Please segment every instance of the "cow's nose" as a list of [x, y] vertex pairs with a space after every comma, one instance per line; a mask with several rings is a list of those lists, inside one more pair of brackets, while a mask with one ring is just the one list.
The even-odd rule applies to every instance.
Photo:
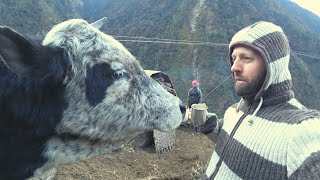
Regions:
[[186, 106], [182, 104], [184, 103], [180, 102], [179, 106], [180, 108], [181, 114], [182, 112], [182, 117], [184, 117], [186, 112]]

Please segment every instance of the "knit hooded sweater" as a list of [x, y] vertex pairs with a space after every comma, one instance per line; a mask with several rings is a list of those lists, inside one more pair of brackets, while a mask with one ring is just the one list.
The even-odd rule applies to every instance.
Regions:
[[296, 100], [291, 89], [292, 85], [291, 76], [288, 68], [290, 53], [289, 43], [285, 35], [280, 27], [268, 22], [258, 22], [243, 29], [234, 36], [229, 46], [231, 56], [234, 47], [237, 45], [246, 45], [258, 51], [266, 62], [267, 72], [265, 80], [260, 90], [255, 97], [249, 98], [242, 98], [239, 103], [233, 105], [226, 110], [223, 120], [223, 125], [216, 128], [221, 127], [216, 146], [211, 158], [205, 174], [208, 179], [227, 180], [232, 179], [268, 179], [272, 180], [283, 179], [320, 179], [320, 112], [313, 110], [309, 110]]

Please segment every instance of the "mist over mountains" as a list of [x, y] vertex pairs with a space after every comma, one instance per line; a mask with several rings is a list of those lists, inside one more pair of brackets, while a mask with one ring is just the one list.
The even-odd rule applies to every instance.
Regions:
[[[36, 0], [24, 1], [20, 0], [14, 1], [0, 1], [0, 25], [7, 25], [36, 38], [43, 31], [47, 31], [55, 24], [71, 18], [82, 18], [92, 22], [104, 16], [108, 17], [108, 22], [103, 28], [104, 32], [113, 36], [124, 44], [133, 55], [135, 55], [145, 69], [161, 70], [170, 76], [180, 98], [186, 103], [188, 90], [193, 79], [198, 79], [204, 96], [208, 96], [203, 100], [208, 106], [210, 112], [215, 112], [221, 117], [228, 106], [238, 101], [238, 97], [234, 94], [232, 78], [227, 79], [231, 73], [228, 61], [228, 44], [233, 34], [244, 27], [257, 21], [270, 21], [281, 26], [284, 30], [289, 39], [292, 50], [290, 69], [292, 74], [295, 96], [309, 108], [320, 109], [320, 90], [320, 75], [318, 71], [320, 67], [320, 18], [306, 10], [287, 0], [257, 0], [253, 1], [245, 0], [190, 0], [170, 1], [148, 0], [60, 0], [54, 1]], [[216, 87], [225, 80], [222, 86]]]

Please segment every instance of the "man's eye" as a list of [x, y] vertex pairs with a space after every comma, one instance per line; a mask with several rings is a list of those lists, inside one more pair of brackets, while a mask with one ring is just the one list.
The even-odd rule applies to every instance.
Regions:
[[253, 58], [249, 57], [243, 57], [243, 59], [245, 62], [249, 62], [253, 60]]

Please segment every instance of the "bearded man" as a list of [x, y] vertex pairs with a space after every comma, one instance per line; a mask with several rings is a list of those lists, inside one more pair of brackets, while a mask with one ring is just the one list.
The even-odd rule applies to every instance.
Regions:
[[231, 67], [235, 82], [235, 93], [242, 98], [239, 103], [233, 105], [226, 110], [224, 118], [218, 121], [216, 128], [219, 134], [215, 150], [212, 155], [210, 162], [206, 170], [204, 179], [215, 179], [219, 180], [234, 179], [320, 179], [320, 112], [308, 109], [295, 99], [292, 89], [292, 81], [289, 69], [290, 49], [288, 40], [281, 27], [269, 22], [258, 22], [241, 30], [234, 35], [229, 45], [229, 51]]

